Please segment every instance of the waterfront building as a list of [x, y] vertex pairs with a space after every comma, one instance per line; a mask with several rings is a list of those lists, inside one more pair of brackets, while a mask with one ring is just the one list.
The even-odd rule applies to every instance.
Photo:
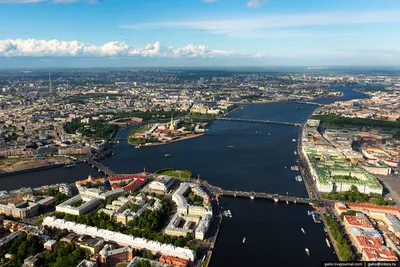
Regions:
[[[187, 233], [194, 234], [195, 238], [202, 240], [204, 239], [210, 223], [211, 222], [212, 214], [211, 206], [209, 204], [209, 197], [201, 188], [198, 184], [192, 183], [187, 183], [185, 182], [180, 184], [180, 187], [172, 194], [172, 199], [177, 206], [177, 214], [175, 214], [166, 228], [165, 233], [171, 235], [185, 236]], [[189, 205], [185, 197], [188, 191], [190, 191], [204, 199], [203, 200], [203, 206], [199, 206]], [[196, 227], [189, 227], [191, 221], [197, 223]], [[178, 227], [178, 225], [182, 225], [182, 221], [184, 221], [183, 227]]]
[[205, 214], [201, 219], [196, 228], [195, 233], [195, 239], [202, 240], [204, 240], [206, 236], [206, 233], [209, 227], [210, 223], [212, 219], [212, 215], [210, 214]]
[[172, 194], [172, 199], [177, 206], [177, 211], [178, 213], [201, 216], [208, 213], [212, 212], [208, 204], [207, 207], [196, 206], [188, 205], [185, 195], [190, 189], [194, 193], [203, 198], [205, 205], [209, 202], [209, 197], [201, 188], [198, 184], [192, 183], [183, 182], [177, 190]]
[[353, 154], [348, 151], [352, 149], [348, 145], [348, 141], [345, 141], [346, 145], [343, 151], [339, 150], [340, 144], [334, 146], [323, 137], [317, 130], [317, 126], [319, 125], [319, 121], [315, 120], [308, 120], [302, 132], [302, 153], [309, 167], [312, 177], [316, 184], [316, 186], [319, 191], [328, 193], [334, 191], [338, 192], [350, 190], [352, 186], [356, 186], [359, 191], [366, 194], [375, 193], [382, 195], [383, 188], [375, 176], [352, 162], [356, 161]]
[[154, 191], [166, 193], [167, 191], [171, 186], [174, 182], [174, 180], [172, 177], [165, 175], [161, 175], [157, 177], [153, 180], [153, 181], [149, 183], [149, 189]]
[[56, 211], [65, 213], [78, 216], [87, 213], [95, 208], [99, 205], [101, 204], [102, 200], [98, 198], [94, 198], [79, 194], [79, 195], [75, 196], [56, 206]]
[[176, 257], [187, 260], [194, 261], [196, 257], [196, 253], [192, 249], [177, 247], [170, 244], [166, 244], [155, 241], [149, 240], [128, 235], [112, 231], [89, 226], [51, 217], [46, 217], [43, 221], [43, 226], [47, 226], [59, 229], [65, 229], [76, 233], [82, 235], [88, 235], [94, 237], [98, 237], [102, 238], [107, 241], [114, 242], [123, 246], [128, 246], [134, 249], [143, 250], [141, 249], [149, 250], [155, 254], [165, 255], [170, 256]]
[[26, 218], [32, 217], [38, 214], [39, 212], [39, 204], [31, 202], [23, 201], [21, 202], [16, 204], [12, 203], [8, 203], [7, 205], [3, 204], [0, 204], [0, 213], [5, 215], [12, 216], [15, 218], [25, 219]]

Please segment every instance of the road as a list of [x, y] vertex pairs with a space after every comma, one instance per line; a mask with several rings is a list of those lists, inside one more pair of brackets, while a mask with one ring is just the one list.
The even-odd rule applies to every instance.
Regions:
[[391, 175], [387, 176], [377, 176], [378, 178], [384, 185], [388, 190], [389, 192], [387, 196], [391, 198], [396, 203], [394, 204], [398, 207], [400, 207], [400, 176], [398, 175]]

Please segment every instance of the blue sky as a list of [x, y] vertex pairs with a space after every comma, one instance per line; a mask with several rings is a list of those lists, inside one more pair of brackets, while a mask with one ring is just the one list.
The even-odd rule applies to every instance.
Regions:
[[44, 66], [57, 66], [68, 63], [73, 66], [108, 65], [134, 66], [149, 65], [212, 65], [305, 65], [400, 65], [400, 0], [192, 0], [9, 0], [0, 0], [0, 63], [9, 65]]

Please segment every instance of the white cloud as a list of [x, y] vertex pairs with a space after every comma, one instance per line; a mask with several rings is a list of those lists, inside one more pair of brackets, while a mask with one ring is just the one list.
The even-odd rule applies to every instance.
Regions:
[[34, 3], [46, 1], [47, 0], [0, 0], [0, 3]]
[[227, 19], [193, 20], [155, 22], [135, 24], [133, 25], [121, 25], [120, 28], [125, 28], [138, 30], [159, 29], [193, 29], [205, 31], [215, 34], [225, 34], [233, 37], [256, 38], [275, 38], [295, 36], [313, 35], [313, 32], [304, 32], [304, 29], [298, 29], [299, 27], [316, 26], [341, 25], [367, 24], [400, 22], [399, 10], [389, 10], [385, 11], [365, 12], [334, 12], [320, 13], [298, 14], [274, 15], [268, 15]]
[[99, 1], [97, 0], [0, 0], [0, 4], [3, 3], [9, 3], [14, 4], [12, 3], [19, 4], [35, 3], [44, 2], [51, 2], [56, 4], [65, 3], [72, 3], [81, 2], [96, 3]]
[[177, 58], [200, 57], [244, 57], [247, 55], [221, 50], [212, 50], [206, 46], [202, 45], [195, 45], [191, 44], [183, 47], [177, 47], [165, 46], [157, 42], [153, 44], [149, 44], [144, 47], [137, 48], [131, 47], [125, 43], [116, 41], [107, 43], [101, 46], [94, 45], [76, 41], [43, 40], [31, 39], [18, 39], [0, 40], [0, 56], [7, 57], [45, 57], [49, 56], [78, 57], [131, 57], [135, 56], [144, 57], [164, 57]]
[[251, 0], [247, 3], [247, 7], [252, 8], [256, 8], [260, 6], [268, 0]]

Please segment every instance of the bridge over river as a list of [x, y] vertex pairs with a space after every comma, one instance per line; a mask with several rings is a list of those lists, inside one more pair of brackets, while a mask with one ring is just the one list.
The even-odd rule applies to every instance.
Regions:
[[248, 122], [255, 123], [274, 124], [283, 125], [287, 125], [300, 127], [303, 125], [299, 123], [285, 122], [276, 121], [268, 120], [264, 120], [250, 119], [238, 118], [220, 117], [215, 118], [218, 120], [231, 121]]
[[216, 195], [224, 196], [243, 197], [254, 199], [268, 199], [273, 200], [277, 202], [281, 201], [294, 203], [313, 204], [318, 203], [318, 201], [312, 200], [308, 198], [294, 197], [294, 196], [274, 194], [262, 192], [258, 192], [250, 191], [252, 192], [230, 190], [226, 190], [219, 187], [214, 186], [210, 184], [206, 181], [200, 181], [200, 185], [206, 188], [211, 192]]
[[103, 172], [105, 174], [110, 177], [114, 177], [118, 175], [118, 174], [113, 171], [99, 162], [89, 158], [86, 158], [82, 160], [87, 163], [91, 165], [92, 165], [93, 168], [97, 168], [99, 172]]

